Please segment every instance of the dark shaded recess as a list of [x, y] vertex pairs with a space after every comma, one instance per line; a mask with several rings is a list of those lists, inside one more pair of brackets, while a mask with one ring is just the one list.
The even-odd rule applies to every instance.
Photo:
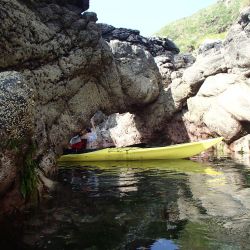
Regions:
[[246, 132], [248, 134], [250, 134], [250, 122], [248, 121], [242, 121], [241, 124], [243, 128]]
[[0, 219], [0, 249], [5, 250], [23, 250], [22, 243], [22, 237], [23, 225], [22, 216], [18, 215], [14, 215], [16, 216], [4, 216], [6, 217]]

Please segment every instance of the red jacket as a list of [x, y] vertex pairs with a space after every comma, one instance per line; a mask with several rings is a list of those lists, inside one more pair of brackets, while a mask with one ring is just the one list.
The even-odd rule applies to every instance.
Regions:
[[80, 150], [81, 149], [85, 149], [86, 147], [86, 139], [82, 139], [81, 141], [73, 144], [71, 144], [71, 148], [74, 149]]

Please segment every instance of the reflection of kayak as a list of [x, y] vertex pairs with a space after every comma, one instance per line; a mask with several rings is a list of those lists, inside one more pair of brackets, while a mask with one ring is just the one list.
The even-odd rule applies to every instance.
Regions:
[[128, 147], [120, 148], [110, 148], [98, 150], [93, 152], [77, 154], [72, 154], [64, 155], [59, 158], [59, 161], [113, 161], [111, 160], [118, 161], [124, 160], [127, 161], [149, 160], [160, 159], [158, 160], [165, 159], [180, 159], [190, 157], [196, 155], [222, 141], [222, 137], [211, 139], [196, 142], [186, 143], [163, 147], [149, 148]]
[[213, 175], [218, 175], [222, 172], [217, 171], [211, 167], [205, 164], [189, 160], [179, 159], [174, 160], [158, 160], [136, 161], [99, 161], [93, 162], [95, 161], [91, 161], [83, 162], [85, 161], [75, 162], [60, 162], [58, 163], [60, 167], [64, 167], [68, 168], [75, 167], [79, 168], [88, 166], [89, 167], [97, 167], [104, 170], [110, 170], [114, 169], [116, 170], [120, 168], [133, 168], [138, 170], [140, 169], [145, 170], [152, 169], [167, 170], [185, 173], [197, 173]]

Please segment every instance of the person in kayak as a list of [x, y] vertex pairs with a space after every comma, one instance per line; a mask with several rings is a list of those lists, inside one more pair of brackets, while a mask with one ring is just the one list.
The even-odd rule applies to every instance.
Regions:
[[67, 147], [63, 149], [63, 154], [77, 153], [81, 153], [82, 152], [86, 149], [87, 141], [85, 138], [81, 138], [88, 132], [85, 130], [82, 130], [74, 132], [74, 136], [71, 138]]
[[75, 133], [74, 137], [71, 138], [69, 144], [71, 149], [76, 149], [74, 150], [79, 151], [83, 149], [86, 149], [87, 140], [83, 138], [82, 137], [88, 132], [85, 130], [81, 131], [80, 131], [76, 133]]
[[96, 130], [93, 119], [91, 119], [91, 122], [92, 128], [90, 128], [84, 129], [79, 131], [79, 130], [75, 132], [73, 137], [71, 138], [67, 147], [64, 147], [63, 152], [63, 154], [68, 154], [81, 153], [90, 152], [98, 148], [97, 137]]
[[88, 128], [86, 129], [87, 133], [86, 133], [80, 138], [87, 140], [86, 150], [87, 149], [96, 149], [98, 145], [97, 144], [97, 137], [95, 125], [93, 119], [91, 119], [91, 122], [92, 128]]

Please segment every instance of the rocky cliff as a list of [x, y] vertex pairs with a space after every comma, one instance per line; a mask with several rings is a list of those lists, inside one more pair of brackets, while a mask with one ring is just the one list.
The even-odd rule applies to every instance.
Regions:
[[151, 143], [161, 138], [161, 143], [170, 142], [174, 143], [217, 135], [223, 135], [229, 143], [249, 133], [249, 101], [247, 97], [250, 90], [249, 81], [250, 54], [249, 45], [249, 19], [250, 9], [246, 9], [231, 30], [225, 42], [209, 43], [202, 48], [196, 60], [192, 55], [181, 55], [173, 42], [167, 39], [145, 38], [136, 31], [125, 29], [117, 29], [111, 26], [97, 23], [96, 13], [82, 12], [88, 8], [88, 1], [24, 0], [0, 0], [0, 16], [2, 21], [0, 32], [0, 100], [1, 104], [0, 131], [2, 137], [0, 169], [0, 183], [1, 211], [8, 211], [16, 205], [13, 193], [22, 201], [20, 186], [23, 187], [22, 196], [27, 192], [27, 169], [36, 175], [40, 183], [45, 184], [44, 175], [48, 175], [55, 165], [56, 159], [62, 152], [62, 147], [75, 129], [88, 126], [90, 118], [94, 115], [97, 122], [100, 112], [104, 118], [99, 120], [98, 131], [103, 144], [115, 144], [121, 146], [142, 142]]
[[[1, 133], [3, 140], [1, 153], [0, 180], [6, 182], [1, 189], [1, 197], [6, 196], [6, 191], [13, 188], [26, 167], [25, 160], [17, 161], [24, 154], [20, 147], [34, 146], [36, 150], [32, 155], [31, 160], [38, 164], [43, 174], [47, 174], [55, 164], [57, 156], [61, 153], [64, 142], [68, 140], [73, 130], [89, 125], [89, 120], [97, 110], [101, 110], [106, 114], [131, 111], [155, 101], [160, 93], [161, 77], [152, 55], [138, 46], [127, 44], [113, 43], [113, 50], [101, 36], [101, 31], [96, 23], [97, 17], [95, 13], [80, 13], [88, 7], [88, 1], [15, 1], [1, 0], [0, 6], [1, 26], [0, 50], [2, 55], [0, 59], [1, 101]], [[6, 148], [9, 143], [15, 142], [15, 148]], [[119, 45], [123, 45], [121, 50], [114, 52]], [[117, 61], [114, 54], [121, 58], [120, 62]], [[135, 67], [131, 67], [134, 63]]]

